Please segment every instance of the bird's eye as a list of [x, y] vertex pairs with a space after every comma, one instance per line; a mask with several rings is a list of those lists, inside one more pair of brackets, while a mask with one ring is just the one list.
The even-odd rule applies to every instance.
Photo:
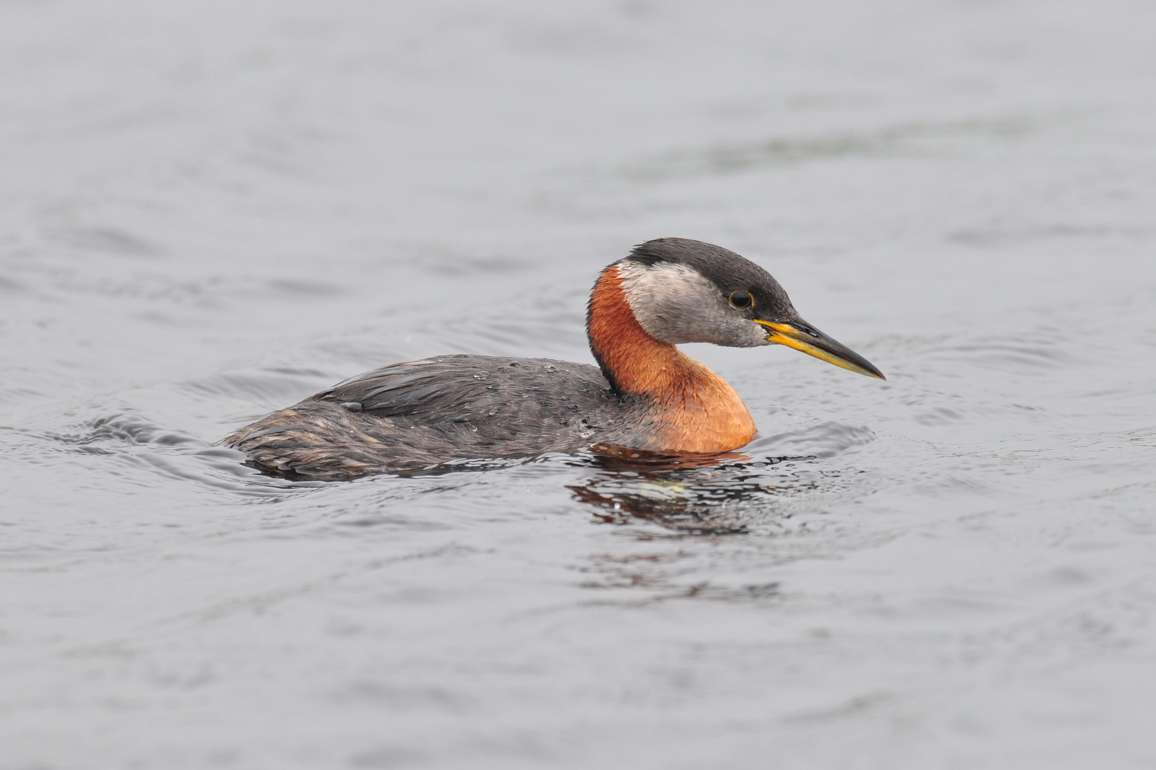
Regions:
[[741, 290], [735, 290], [729, 296], [729, 302], [732, 307], [740, 309], [746, 309], [754, 306], [754, 299], [752, 295], [749, 291]]

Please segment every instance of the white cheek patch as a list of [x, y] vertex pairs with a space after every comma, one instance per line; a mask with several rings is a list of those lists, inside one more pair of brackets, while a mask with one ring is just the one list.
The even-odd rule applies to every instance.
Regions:
[[618, 271], [627, 301], [636, 318], [645, 331], [656, 339], [674, 344], [697, 341], [714, 341], [703, 323], [715, 320], [712, 315], [725, 309], [718, 290], [711, 281], [692, 268], [677, 263], [660, 263], [650, 266], [627, 260], [618, 265]]

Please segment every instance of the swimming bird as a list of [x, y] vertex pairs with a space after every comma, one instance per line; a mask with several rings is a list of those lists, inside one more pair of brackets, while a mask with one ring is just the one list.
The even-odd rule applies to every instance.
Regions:
[[881, 379], [885, 376], [869, 361], [801, 319], [781, 285], [762, 268], [734, 252], [709, 243], [680, 238], [663, 238], [645, 242], [600, 272], [589, 297], [586, 331], [596, 366], [539, 358], [448, 355], [386, 366], [358, 376], [266, 416], [228, 436], [223, 442], [244, 452], [250, 464], [267, 473], [293, 478], [343, 480], [378, 473], [413, 471], [457, 460], [530, 457], [547, 453], [568, 453], [594, 446], [668, 454], [710, 455], [739, 449], [755, 438], [756, 426], [741, 398], [724, 379], [676, 349], [682, 343], [704, 342], [733, 347], [784, 345], [850, 371]]

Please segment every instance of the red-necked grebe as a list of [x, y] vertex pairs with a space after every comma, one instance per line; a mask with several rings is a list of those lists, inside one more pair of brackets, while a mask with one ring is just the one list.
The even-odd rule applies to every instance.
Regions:
[[387, 366], [346, 381], [244, 427], [223, 441], [247, 454], [249, 463], [266, 472], [297, 478], [341, 480], [377, 473], [410, 471], [456, 460], [527, 457], [551, 452], [571, 452], [597, 444], [667, 454], [715, 454], [738, 449], [753, 439], [757, 427], [739, 396], [720, 376], [678, 351], [675, 345], [700, 341], [737, 348], [781, 344], [857, 373], [883, 379], [883, 374], [866, 359], [801, 320], [785, 291], [766, 271], [737, 254], [712, 244], [679, 238], [648, 241], [602, 271], [591, 292], [587, 315], [587, 336], [598, 367], [546, 359], [451, 355]]

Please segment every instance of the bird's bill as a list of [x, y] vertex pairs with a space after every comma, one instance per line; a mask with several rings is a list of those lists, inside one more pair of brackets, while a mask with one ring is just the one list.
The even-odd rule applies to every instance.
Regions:
[[775, 322], [756, 320], [757, 323], [767, 329], [767, 340], [772, 343], [786, 346], [841, 368], [864, 375], [881, 379], [886, 379], [882, 372], [866, 359], [832, 338], [802, 322]]

